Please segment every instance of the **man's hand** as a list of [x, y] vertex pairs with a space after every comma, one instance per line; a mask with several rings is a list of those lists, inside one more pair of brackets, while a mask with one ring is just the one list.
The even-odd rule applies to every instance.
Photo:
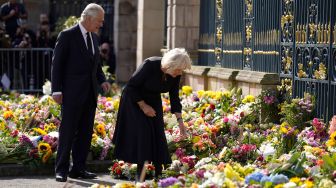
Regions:
[[53, 100], [57, 103], [60, 104], [62, 104], [62, 94], [55, 94], [57, 95], [52, 95]]
[[105, 93], [106, 93], [110, 90], [111, 86], [109, 82], [103, 82], [101, 85], [102, 88]]

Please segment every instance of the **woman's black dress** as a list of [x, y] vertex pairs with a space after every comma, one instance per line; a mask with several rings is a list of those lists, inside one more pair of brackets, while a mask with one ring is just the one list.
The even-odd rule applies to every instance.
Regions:
[[[147, 160], [159, 164], [168, 164], [172, 162], [169, 154], [164, 130], [163, 111], [162, 106], [161, 93], [169, 92], [171, 107], [171, 113], [181, 112], [181, 105], [179, 97], [179, 88], [180, 76], [174, 78], [167, 74], [164, 74], [161, 69], [161, 57], [152, 57], [145, 60], [138, 68], [132, 76], [122, 92], [117, 119], [116, 126], [112, 142], [115, 146], [114, 153], [115, 158], [127, 162], [140, 164]], [[143, 100], [156, 111], [156, 117], [149, 117], [145, 115], [136, 102]]]

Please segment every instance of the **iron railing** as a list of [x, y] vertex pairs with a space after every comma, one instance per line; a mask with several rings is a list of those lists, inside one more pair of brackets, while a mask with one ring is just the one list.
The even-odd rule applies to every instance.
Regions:
[[[209, 4], [214, 6], [201, 6], [201, 11], [199, 57], [203, 65], [218, 66], [226, 68], [243, 69], [262, 72], [278, 73], [281, 79], [287, 79], [286, 83], [291, 83], [293, 97], [302, 97], [307, 92], [313, 94], [316, 98], [317, 103], [316, 116], [328, 120], [332, 115], [336, 114], [336, 64], [335, 60], [336, 54], [336, 30], [335, 26], [336, 8], [336, 4], [335, 0], [281, 0], [277, 1], [271, 0], [201, 0], [201, 5]], [[210, 45], [203, 45], [203, 34], [213, 35], [213, 40], [214, 48]], [[215, 60], [210, 59], [214, 56]]]
[[10, 83], [10, 89], [15, 90], [22, 93], [41, 93], [43, 84], [45, 83], [46, 79], [50, 80], [51, 74], [51, 62], [53, 49], [49, 48], [0, 48], [0, 75], [1, 79], [4, 75], [9, 79]]

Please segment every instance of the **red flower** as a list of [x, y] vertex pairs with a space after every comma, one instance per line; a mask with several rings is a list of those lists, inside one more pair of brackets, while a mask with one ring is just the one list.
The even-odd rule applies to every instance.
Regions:
[[11, 133], [12, 138], [13, 137], [17, 137], [19, 132], [18, 130], [13, 130]]

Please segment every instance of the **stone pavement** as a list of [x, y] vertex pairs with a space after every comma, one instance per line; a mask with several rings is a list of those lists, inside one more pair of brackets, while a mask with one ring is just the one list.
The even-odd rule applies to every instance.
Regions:
[[87, 161], [87, 168], [89, 172], [94, 172], [99, 176], [95, 179], [88, 180], [86, 179], [74, 179], [68, 178], [68, 181], [64, 183], [55, 181], [54, 168], [53, 164], [41, 166], [34, 168], [20, 164], [0, 164], [0, 188], [71, 188], [90, 187], [94, 184], [108, 185], [110, 186], [114, 185], [119, 182], [126, 181], [122, 180], [113, 179], [109, 174], [108, 168], [112, 165], [112, 161]]
[[53, 175], [39, 176], [30, 176], [8, 177], [0, 177], [0, 188], [74, 188], [91, 187], [92, 185], [97, 183], [103, 185], [107, 185], [111, 186], [114, 185], [119, 182], [126, 181], [124, 180], [120, 180], [112, 179], [112, 178], [109, 174], [105, 173], [97, 173], [98, 177], [95, 179], [74, 179], [68, 178], [68, 181], [63, 183], [64, 182], [57, 182], [55, 181], [55, 177]]

